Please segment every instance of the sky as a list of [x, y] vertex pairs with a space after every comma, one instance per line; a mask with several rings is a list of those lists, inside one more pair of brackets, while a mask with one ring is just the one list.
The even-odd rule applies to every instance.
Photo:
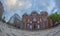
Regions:
[[37, 11], [37, 13], [40, 13], [42, 11], [47, 11], [49, 15], [50, 14], [57, 12], [60, 13], [60, 9], [59, 11], [60, 7], [60, 0], [0, 0], [3, 4], [4, 8], [3, 18], [5, 15], [5, 20], [8, 21], [12, 15], [14, 15], [16, 13], [20, 15], [21, 18], [24, 13], [30, 14], [32, 11]]

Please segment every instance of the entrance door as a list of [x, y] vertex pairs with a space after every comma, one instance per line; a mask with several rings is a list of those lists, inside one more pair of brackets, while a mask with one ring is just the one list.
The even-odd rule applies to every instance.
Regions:
[[36, 24], [34, 24], [34, 31], [36, 28]]

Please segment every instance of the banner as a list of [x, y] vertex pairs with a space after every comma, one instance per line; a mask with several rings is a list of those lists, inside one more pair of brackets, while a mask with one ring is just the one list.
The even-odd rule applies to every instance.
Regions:
[[32, 29], [32, 24], [29, 25], [30, 29]]

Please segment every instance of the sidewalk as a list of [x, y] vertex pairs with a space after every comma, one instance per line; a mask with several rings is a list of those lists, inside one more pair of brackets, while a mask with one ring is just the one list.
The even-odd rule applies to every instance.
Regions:
[[[60, 25], [53, 28], [47, 29], [46, 30], [40, 30], [40, 31], [25, 31], [25, 30], [20, 30], [20, 29], [17, 29], [12, 27], [11, 29], [10, 27], [9, 28], [7, 24], [4, 24], [4, 23], [0, 23], [0, 26], [1, 28], [0, 28], [2, 30], [2, 33], [0, 32], [0, 34], [1, 36], [60, 36]], [[3, 25], [2, 25], [3, 24]], [[3, 35], [2, 35], [3, 34]]]

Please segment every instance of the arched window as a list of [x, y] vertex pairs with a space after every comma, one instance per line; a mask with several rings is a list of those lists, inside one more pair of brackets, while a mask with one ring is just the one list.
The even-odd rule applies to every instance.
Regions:
[[40, 19], [40, 22], [42, 22], [42, 19]]
[[30, 21], [28, 18], [28, 23]]

